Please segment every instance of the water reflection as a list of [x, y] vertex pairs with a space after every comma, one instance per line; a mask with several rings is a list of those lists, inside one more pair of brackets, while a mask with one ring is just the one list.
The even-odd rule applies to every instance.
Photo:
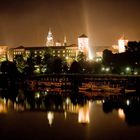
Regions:
[[[82, 94], [73, 92], [71, 93], [65, 93], [60, 90], [59, 92], [53, 91], [49, 92], [48, 90], [46, 91], [32, 91], [20, 89], [15, 90], [14, 88], [14, 90], [16, 94], [14, 94], [14, 98], [10, 98], [12, 93], [10, 90], [0, 92], [1, 97], [0, 100], [0, 113], [7, 113], [10, 111], [22, 112], [25, 111], [46, 111], [47, 113], [48, 124], [51, 126], [54, 124], [55, 114], [57, 112], [62, 113], [66, 121], [70, 114], [73, 114], [77, 116], [77, 123], [85, 124], [89, 124], [92, 122], [91, 120], [93, 116], [91, 116], [91, 109], [93, 113], [94, 107], [99, 106], [101, 107], [104, 114], [112, 113], [113, 111], [117, 111], [118, 118], [124, 121], [129, 125], [140, 125], [140, 114], [139, 110], [140, 106], [140, 97], [138, 94], [134, 96], [125, 95], [112, 97], [110, 96], [100, 100], [91, 100]], [[96, 106], [93, 107], [93, 104], [96, 104]]]
[[52, 125], [54, 118], [54, 113], [52, 112], [48, 112], [47, 114], [47, 118], [50, 126], [52, 126]]
[[105, 102], [103, 104], [103, 109], [104, 113], [109, 113], [114, 111], [112, 110], [116, 110], [118, 111], [118, 115], [120, 119], [125, 121], [127, 124], [131, 126], [136, 125], [140, 125], [140, 110], [139, 112], [140, 106], [140, 99], [139, 95], [137, 96], [129, 96], [128, 98], [128, 96], [121, 98], [123, 97], [121, 97], [114, 99], [109, 99], [105, 100]]
[[84, 107], [79, 107], [78, 116], [78, 122], [83, 124], [87, 124], [90, 123], [90, 119], [89, 115], [90, 111], [90, 102], [88, 102], [88, 103], [83, 106]]
[[0, 99], [0, 113], [7, 113], [7, 110], [5, 98], [4, 99]]
[[125, 120], [125, 114], [123, 109], [119, 108], [118, 111], [118, 115], [120, 119]]

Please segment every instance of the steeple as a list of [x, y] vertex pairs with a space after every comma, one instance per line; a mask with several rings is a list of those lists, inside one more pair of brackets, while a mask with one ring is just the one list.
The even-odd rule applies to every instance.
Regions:
[[49, 29], [46, 43], [46, 46], [54, 46], [53, 36], [50, 28]]
[[65, 35], [64, 38], [64, 44], [62, 45], [67, 46], [67, 39]]

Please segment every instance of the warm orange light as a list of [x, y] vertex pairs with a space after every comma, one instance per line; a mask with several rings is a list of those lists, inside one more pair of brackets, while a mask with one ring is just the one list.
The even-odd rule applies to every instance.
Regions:
[[125, 118], [125, 114], [123, 109], [118, 109], [118, 115], [120, 119], [124, 120]]
[[7, 109], [5, 104], [0, 104], [0, 113], [7, 113]]
[[82, 107], [79, 107], [78, 120], [79, 123], [83, 123], [86, 124], [90, 123], [89, 110], [89, 104], [86, 105]]
[[84, 35], [81, 35], [78, 39], [78, 47], [79, 51], [83, 52], [88, 58], [89, 59], [90, 58], [91, 60], [92, 56], [92, 55], [89, 48], [89, 40], [87, 36], [83, 34]]
[[52, 125], [54, 118], [54, 113], [52, 112], [48, 112], [47, 116], [49, 123], [50, 127]]
[[122, 38], [118, 40], [118, 45], [119, 49], [118, 47], [119, 51], [118, 49], [119, 53], [125, 52], [125, 46], [126, 46], [128, 42], [129, 41], [123, 38], [125, 37], [122, 37]]

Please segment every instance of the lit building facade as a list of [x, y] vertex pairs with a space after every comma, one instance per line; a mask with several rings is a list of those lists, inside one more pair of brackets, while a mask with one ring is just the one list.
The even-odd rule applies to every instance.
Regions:
[[83, 33], [80, 37], [79, 35], [78, 42], [78, 47], [79, 51], [83, 52], [87, 57], [88, 59], [90, 54], [89, 49], [89, 41], [88, 37], [84, 34]]
[[76, 44], [68, 45], [67, 44], [67, 40], [66, 36], [64, 36], [64, 40], [62, 44], [60, 41], [57, 41], [55, 44], [54, 41], [53, 34], [52, 33], [50, 29], [49, 29], [47, 38], [45, 46], [38, 46], [28, 47], [20, 46], [16, 48], [13, 48], [9, 51], [13, 53], [13, 58], [14, 60], [17, 55], [23, 55], [23, 57], [28, 58], [31, 54], [35, 57], [39, 55], [39, 56], [43, 57], [43, 55], [47, 52], [53, 56], [54, 57], [58, 57], [67, 59], [67, 62], [68, 60], [70, 64], [73, 60], [76, 60], [77, 56], [79, 51], [83, 52], [87, 58], [88, 60], [90, 55], [89, 44], [89, 40], [87, 36], [83, 34], [78, 39], [78, 47]]
[[126, 44], [127, 46], [128, 40], [126, 40], [124, 36], [122, 37], [118, 40], [118, 49], [119, 53], [121, 53], [125, 52], [126, 49], [125, 48]]
[[8, 46], [0, 46], [0, 62], [3, 61], [5, 61], [7, 58]]
[[38, 55], [42, 57], [44, 56], [42, 55], [46, 52], [50, 53], [51, 55], [55, 57], [66, 58], [76, 59], [78, 53], [78, 49], [77, 45], [73, 44], [74, 45], [64, 46], [54, 46], [48, 47], [44, 46], [36, 47], [26, 47], [20, 46], [16, 48], [12, 48], [13, 56], [13, 60], [16, 56], [17, 55], [22, 55], [28, 57], [29, 57], [32, 52], [32, 56], [33, 54], [35, 58]]

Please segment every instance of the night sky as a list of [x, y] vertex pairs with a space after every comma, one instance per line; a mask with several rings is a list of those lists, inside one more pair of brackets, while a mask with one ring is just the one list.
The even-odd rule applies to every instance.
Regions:
[[84, 33], [89, 36], [90, 43], [94, 50], [97, 50], [97, 46], [110, 46], [114, 44], [117, 44], [117, 40], [125, 33], [126, 38], [130, 40], [140, 40], [140, 0], [0, 0], [0, 45], [7, 45], [11, 47], [16, 47], [20, 45], [27, 46], [40, 46], [45, 45], [47, 33], [50, 27], [52, 31], [54, 36], [55, 41], [63, 41], [63, 36], [66, 35], [69, 44], [77, 44], [77, 37]]

